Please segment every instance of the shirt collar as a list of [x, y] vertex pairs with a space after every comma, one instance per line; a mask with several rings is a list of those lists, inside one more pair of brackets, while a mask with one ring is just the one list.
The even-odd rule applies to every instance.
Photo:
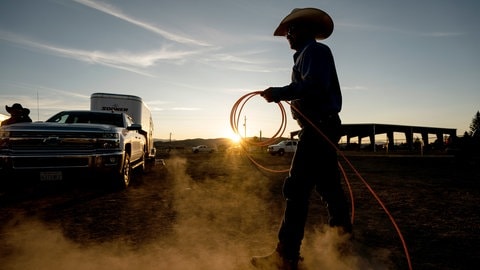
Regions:
[[317, 42], [315, 41], [317, 40], [314, 39], [306, 41], [302, 47], [297, 50], [294, 54], [294, 59], [296, 60], [298, 57], [305, 49], [306, 48], [310, 45]]

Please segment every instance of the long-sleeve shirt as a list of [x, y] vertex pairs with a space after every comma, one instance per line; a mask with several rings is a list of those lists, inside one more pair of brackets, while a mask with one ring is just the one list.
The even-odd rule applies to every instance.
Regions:
[[[326, 115], [335, 114], [341, 111], [342, 105], [342, 96], [333, 56], [330, 49], [327, 45], [312, 40], [294, 54], [294, 64], [292, 74], [291, 83], [283, 87], [276, 88], [274, 92], [275, 100], [292, 100], [292, 105], [299, 109], [305, 116], [312, 120], [319, 120]], [[293, 118], [301, 121], [300, 117], [296, 113], [294, 109], [292, 109]]]

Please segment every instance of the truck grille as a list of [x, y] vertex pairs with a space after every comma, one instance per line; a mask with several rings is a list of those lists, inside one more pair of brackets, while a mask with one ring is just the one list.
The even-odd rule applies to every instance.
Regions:
[[75, 138], [55, 137], [51, 136], [47, 137], [43, 136], [38, 138], [10, 138], [9, 145], [11, 150], [43, 150], [47, 151], [58, 150], [66, 151], [71, 150], [91, 150], [95, 149], [96, 145], [96, 139], [92, 138]]
[[89, 157], [77, 157], [73, 158], [63, 157], [40, 157], [42, 158], [36, 157], [21, 157], [19, 158], [14, 158], [12, 166], [15, 169], [21, 169], [44, 168], [73, 168], [75, 167], [80, 168], [89, 166]]
[[8, 146], [3, 149], [9, 149], [13, 151], [32, 151], [36, 152], [41, 151], [57, 151], [61, 152], [66, 151], [86, 151], [98, 149], [103, 149], [103, 144], [107, 143], [112, 147], [118, 140], [118, 138], [102, 138], [106, 133], [85, 132], [51, 131], [42, 130], [37, 132], [25, 131], [12, 131], [8, 139]]

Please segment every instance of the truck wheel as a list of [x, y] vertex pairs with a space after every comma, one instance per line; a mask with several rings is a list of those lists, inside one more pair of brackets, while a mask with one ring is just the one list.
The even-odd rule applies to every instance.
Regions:
[[280, 149], [279, 151], [278, 149], [278, 154], [279, 156], [283, 156], [285, 152], [284, 149]]
[[125, 153], [125, 155], [122, 169], [118, 178], [119, 178], [117, 182], [118, 182], [120, 188], [123, 189], [127, 188], [129, 185], [131, 180], [132, 174], [132, 169], [131, 165], [130, 156], [128, 153]]

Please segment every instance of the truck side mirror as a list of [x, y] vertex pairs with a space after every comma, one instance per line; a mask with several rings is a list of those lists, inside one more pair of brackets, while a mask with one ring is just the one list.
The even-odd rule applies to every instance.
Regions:
[[127, 130], [141, 130], [142, 128], [141, 124], [132, 124], [132, 125], [127, 127]]

